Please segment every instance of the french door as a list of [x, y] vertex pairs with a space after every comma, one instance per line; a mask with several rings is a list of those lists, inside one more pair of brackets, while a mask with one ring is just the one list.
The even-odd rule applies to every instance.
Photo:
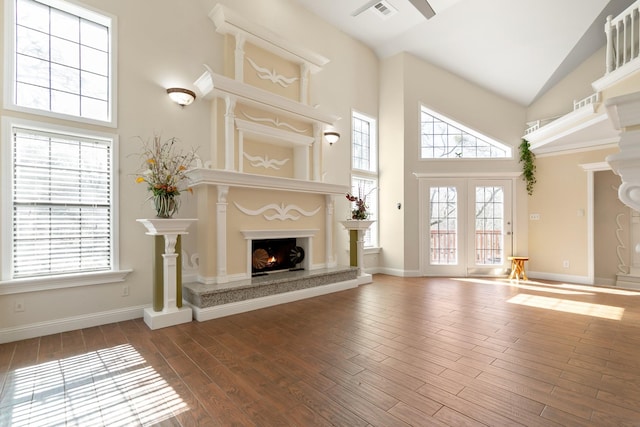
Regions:
[[427, 179], [421, 185], [421, 218], [422, 222], [421, 269], [423, 275], [449, 275], [453, 276], [486, 275], [492, 276], [504, 274], [511, 265], [507, 258], [511, 255], [512, 239], [512, 181], [507, 179], [460, 179]]

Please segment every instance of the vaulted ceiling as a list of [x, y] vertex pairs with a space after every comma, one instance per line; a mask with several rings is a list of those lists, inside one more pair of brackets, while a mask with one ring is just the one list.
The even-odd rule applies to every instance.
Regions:
[[[369, 46], [383, 59], [401, 52], [407, 52], [460, 76], [476, 84], [525, 106], [529, 105], [605, 44], [604, 26], [607, 14], [616, 16], [634, 2], [632, 0], [313, 0], [297, 0], [302, 5], [333, 25]], [[604, 56], [602, 60], [604, 74]]]

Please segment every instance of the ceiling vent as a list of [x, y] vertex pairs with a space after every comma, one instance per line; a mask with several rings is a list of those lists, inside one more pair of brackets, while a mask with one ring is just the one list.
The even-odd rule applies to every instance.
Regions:
[[370, 10], [376, 15], [383, 19], [387, 19], [392, 16], [396, 14], [398, 10], [386, 0], [374, 0], [368, 2], [364, 5], [352, 13], [351, 16], [355, 17], [359, 15], [368, 10]]

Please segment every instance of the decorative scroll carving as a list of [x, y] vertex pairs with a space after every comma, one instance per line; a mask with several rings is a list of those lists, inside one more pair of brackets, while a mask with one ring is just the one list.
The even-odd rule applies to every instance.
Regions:
[[297, 221], [301, 216], [289, 213], [293, 211], [308, 217], [314, 216], [316, 214], [320, 211], [321, 207], [319, 207], [312, 211], [306, 211], [296, 205], [289, 205], [285, 206], [283, 202], [280, 206], [274, 203], [265, 206], [256, 210], [247, 209], [241, 206], [236, 202], [234, 202], [235, 206], [244, 213], [251, 216], [257, 216], [272, 210], [276, 212], [272, 215], [263, 214], [263, 217], [269, 221], [278, 220], [282, 221], [289, 220]]
[[617, 267], [618, 273], [623, 274], [627, 274], [627, 267], [624, 259], [621, 252], [626, 248], [623, 241], [620, 233], [624, 231], [624, 227], [620, 222], [621, 218], [625, 217], [624, 213], [619, 213], [616, 217], [616, 223], [617, 227], [616, 232], [616, 236], [618, 243], [616, 250], [616, 254], [619, 262]]
[[257, 168], [261, 167], [267, 169], [271, 168], [277, 170], [282, 166], [287, 163], [290, 159], [286, 158], [282, 160], [270, 159], [267, 155], [263, 158], [259, 156], [252, 156], [244, 152], [244, 157], [250, 161], [252, 166]]
[[198, 156], [196, 156], [194, 161], [195, 167], [200, 168], [204, 168], [211, 169], [213, 168], [213, 164], [211, 160], [206, 161], [202, 162], [204, 161]]
[[274, 119], [268, 118], [263, 118], [255, 117], [251, 116], [244, 112], [243, 113], [246, 117], [255, 122], [267, 122], [271, 123], [277, 127], [285, 127], [293, 131], [300, 133], [306, 133], [309, 129], [298, 129], [291, 125], [285, 122], [280, 121], [278, 117]]
[[183, 249], [181, 252], [182, 265], [183, 273], [188, 273], [186, 274], [192, 273], [197, 274], [199, 265], [199, 254], [195, 253], [189, 257], [188, 252]]
[[283, 87], [286, 88], [299, 79], [298, 77], [294, 77], [288, 78], [282, 75], [279, 75], [275, 70], [269, 70], [258, 65], [247, 56], [247, 60], [256, 71], [259, 78], [264, 80], [268, 80], [275, 84], [278, 84]]

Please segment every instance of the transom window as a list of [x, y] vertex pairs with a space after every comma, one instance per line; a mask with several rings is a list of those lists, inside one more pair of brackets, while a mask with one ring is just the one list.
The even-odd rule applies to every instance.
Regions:
[[470, 129], [423, 106], [421, 112], [421, 158], [426, 159], [485, 158], [511, 158], [511, 148]]
[[377, 151], [375, 133], [375, 120], [360, 114], [354, 112], [352, 119], [352, 168], [358, 170], [373, 172], [377, 172]]
[[112, 31], [112, 19], [63, 1], [39, 0], [13, 0], [15, 6], [13, 27], [14, 29], [9, 68], [12, 75], [10, 105], [30, 111], [36, 110], [67, 118], [72, 117], [111, 123], [113, 114], [112, 89], [113, 70], [111, 45]]

